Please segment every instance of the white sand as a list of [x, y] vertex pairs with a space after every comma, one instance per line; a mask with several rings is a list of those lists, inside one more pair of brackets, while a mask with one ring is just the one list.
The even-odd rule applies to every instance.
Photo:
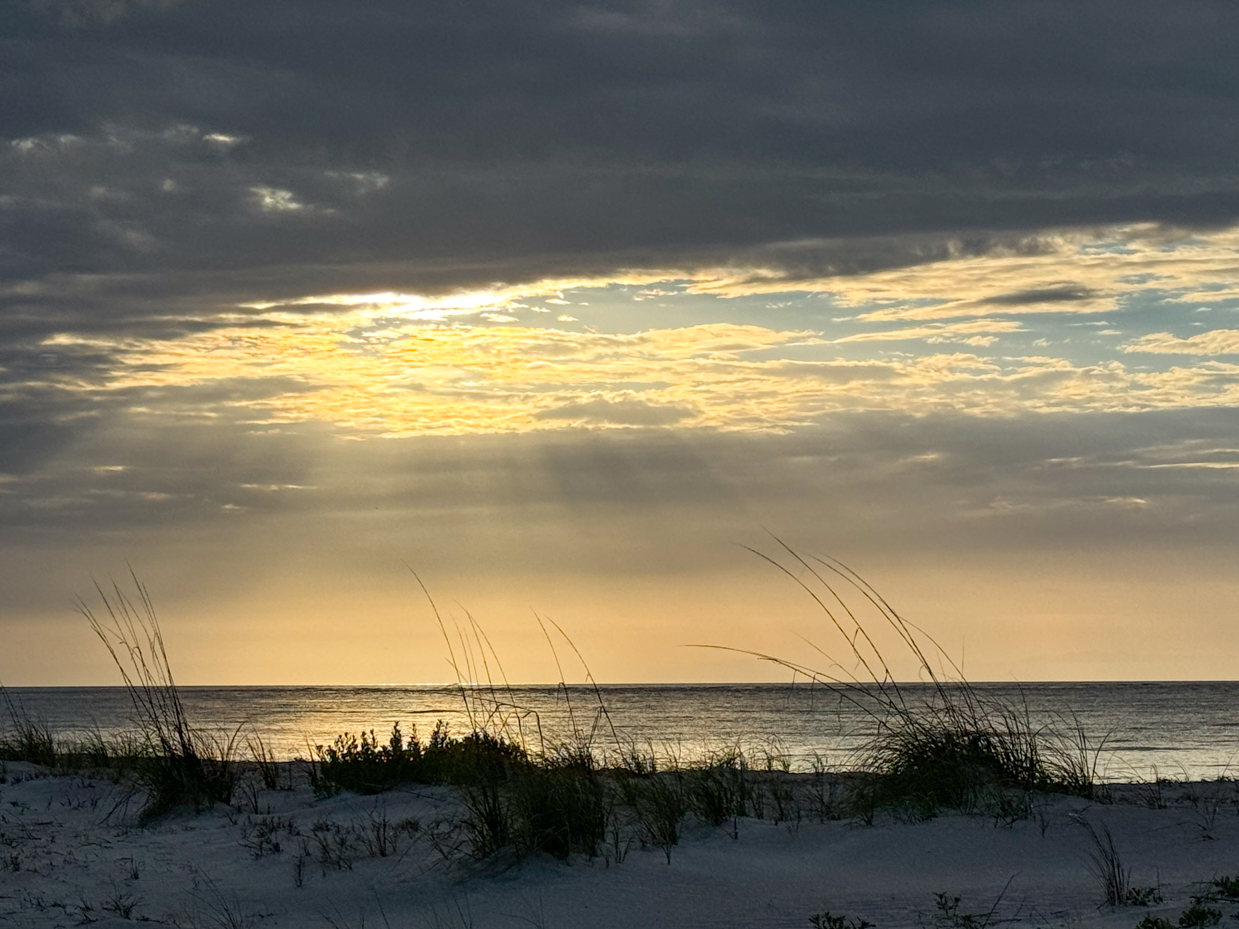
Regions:
[[[100, 929], [146, 925], [217, 929], [488, 927], [631, 929], [635, 927], [809, 927], [809, 916], [824, 911], [868, 920], [878, 927], [967, 926], [944, 919], [933, 903], [936, 891], [963, 898], [957, 914], [986, 914], [1007, 887], [990, 925], [1133, 927], [1149, 911], [1177, 921], [1180, 912], [1217, 876], [1239, 874], [1239, 819], [1233, 782], [1180, 786], [1168, 791], [1166, 809], [1148, 808], [1148, 787], [1117, 787], [1112, 804], [1057, 797], [1043, 803], [1033, 817], [1004, 828], [991, 818], [950, 815], [915, 824], [880, 817], [870, 827], [847, 821], [774, 825], [768, 821], [741, 818], [736, 841], [724, 830], [689, 824], [668, 865], [662, 850], [633, 848], [623, 861], [535, 858], [517, 862], [479, 864], [447, 851], [461, 810], [447, 788], [412, 788], [367, 798], [346, 794], [317, 802], [308, 790], [258, 792], [255, 799], [265, 815], [280, 818], [279, 848], [256, 856], [255, 815], [221, 806], [205, 813], [177, 812], [147, 827], [136, 826], [136, 806], [107, 815], [123, 793], [108, 780], [42, 775], [31, 765], [10, 763], [0, 791], [0, 927], [68, 927], [88, 923]], [[1089, 870], [1089, 838], [1072, 813], [1109, 826], [1135, 885], [1160, 886], [1165, 902], [1151, 908], [1102, 906], [1101, 886]], [[414, 818], [420, 828], [399, 833], [397, 854], [372, 858], [360, 841], [384, 815], [390, 825]], [[337, 828], [353, 837], [342, 868], [323, 863], [314, 825], [329, 839]], [[1239, 904], [1217, 903], [1227, 925]], [[302, 886], [293, 879], [300, 860]]]

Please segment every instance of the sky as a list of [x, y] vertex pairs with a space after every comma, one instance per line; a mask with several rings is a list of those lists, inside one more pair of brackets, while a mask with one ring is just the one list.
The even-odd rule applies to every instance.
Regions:
[[[151, 591], [182, 683], [418, 683], [456, 678], [415, 570], [454, 630], [484, 629], [511, 681], [579, 679], [585, 671], [560, 641], [561, 673], [535, 616], [560, 624], [599, 681], [787, 680], [785, 669], [711, 645], [768, 653], [843, 676], [859, 672], [821, 608], [764, 554], [800, 571], [786, 550], [837, 557], [861, 573], [974, 680], [1235, 679], [1239, 667], [1239, 71], [1239, 7], [1227, 2], [771, 2], [767, 0], [427, 3], [404, 0], [13, 0], [0, 8], [0, 680], [11, 686], [119, 683], [74, 601], [132, 570]], [[910, 657], [885, 642], [895, 676], [916, 677]]]

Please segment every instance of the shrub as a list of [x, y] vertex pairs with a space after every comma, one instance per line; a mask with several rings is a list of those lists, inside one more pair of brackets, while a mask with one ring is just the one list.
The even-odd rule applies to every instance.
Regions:
[[1227, 876], [1222, 876], [1211, 881], [1211, 885], [1217, 892], [1221, 896], [1228, 899], [1239, 899], [1239, 877]]
[[1222, 915], [1220, 910], [1205, 906], [1199, 903], [1195, 903], [1182, 912], [1177, 924], [1184, 929], [1192, 929], [1192, 927], [1209, 927], [1217, 925], [1221, 921]]
[[850, 919], [846, 917], [824, 912], [810, 917], [809, 922], [816, 929], [877, 929], [873, 924], [864, 919]]
[[317, 761], [310, 769], [311, 784], [316, 796], [325, 797], [344, 789], [363, 794], [375, 794], [418, 779], [423, 751], [415, 732], [405, 742], [398, 723], [393, 726], [391, 734], [386, 744], [379, 744], [373, 730], [358, 737], [350, 734], [338, 736], [332, 746], [316, 746]]
[[373, 732], [339, 736], [331, 746], [318, 746], [310, 774], [312, 787], [319, 798], [344, 790], [373, 794], [407, 783], [444, 784], [458, 787], [466, 812], [463, 822], [471, 855], [483, 859], [509, 846], [519, 853], [543, 852], [563, 859], [574, 853], [595, 856], [604, 839], [610, 808], [608, 793], [590, 753], [579, 750], [533, 759], [519, 744], [481, 729], [457, 739], [440, 722], [424, 746], [413, 733], [406, 741], [397, 724], [385, 745], [380, 743]]

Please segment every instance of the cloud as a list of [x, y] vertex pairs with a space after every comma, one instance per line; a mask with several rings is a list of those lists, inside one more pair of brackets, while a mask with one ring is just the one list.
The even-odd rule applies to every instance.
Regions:
[[541, 411], [534, 415], [538, 419], [560, 419], [582, 424], [599, 424], [633, 426], [663, 426], [678, 423], [693, 415], [693, 411], [687, 408], [652, 404], [636, 399], [627, 399], [623, 397], [601, 397], [594, 399], [588, 399]]
[[[7, 137], [0, 159], [0, 282], [40, 293], [0, 300], [0, 331], [36, 325], [54, 291], [56, 313], [81, 328], [138, 325], [174, 310], [200, 316], [240, 303], [317, 293], [401, 289], [426, 294], [553, 278], [612, 279], [623, 269], [716, 272], [719, 292], [840, 279], [843, 300], [934, 300], [942, 316], [1009, 309], [1098, 311], [1114, 306], [1113, 280], [1072, 267], [1071, 233], [1146, 223], [1208, 231], [1239, 218], [1233, 162], [1239, 119], [1218, 89], [1237, 85], [1239, 70], [1224, 40], [1239, 13], [1209, 5], [1100, 4], [1084, 14], [1069, 4], [1042, 4], [1034, 21], [1015, 8], [787, 7], [735, 0], [712, 4], [623, 2], [600, 11], [554, 5], [425, 11], [391, 0], [344, 4], [74, 0], [8, 6], [2, 31], [9, 83], [0, 110]], [[883, 270], [945, 264], [974, 283], [961, 295], [931, 279], [873, 278]], [[967, 260], [1004, 256], [1013, 278], [979, 281]], [[1076, 37], [1104, 30], [1105, 51]]]
[[1231, 329], [1216, 329], [1186, 337], [1178, 337], [1166, 332], [1153, 333], [1128, 342], [1121, 346], [1122, 351], [1130, 353], [1145, 353], [1195, 355], [1201, 356], [1239, 354], [1239, 330]]
[[259, 186], [251, 188], [260, 209], [266, 212], [289, 212], [303, 210], [305, 205], [297, 201], [295, 197], [291, 191]]
[[[271, 430], [324, 426], [354, 437], [491, 434], [634, 425], [663, 428], [776, 433], [809, 426], [833, 414], [884, 411], [924, 416], [948, 410], [984, 417], [1056, 412], [1132, 411], [1231, 405], [1239, 402], [1239, 367], [1214, 361], [1159, 370], [1132, 369], [1116, 360], [1079, 361], [1040, 355], [987, 356], [968, 350], [850, 359], [833, 354], [858, 343], [845, 337], [831, 342], [810, 330], [783, 330], [748, 324], [718, 323], [612, 333], [515, 325], [427, 322], [416, 306], [403, 317], [384, 301], [382, 311], [360, 302], [347, 312], [293, 313], [265, 310], [268, 326], [224, 326], [162, 338], [49, 336], [40, 343], [43, 363], [6, 388], [11, 402], [64, 422], [115, 415], [175, 423], [218, 421]], [[975, 320], [892, 331], [891, 339], [988, 340], [988, 334], [1023, 331], [1011, 321]], [[63, 374], [47, 368], [47, 358], [65, 357]]]
[[832, 340], [836, 344], [854, 342], [920, 340], [931, 342], [959, 341], [971, 344], [990, 345], [996, 337], [987, 334], [1022, 331], [1025, 327], [1020, 322], [1012, 320], [977, 320], [951, 323], [936, 323], [910, 328], [882, 330], [858, 333]]
[[947, 241], [945, 249], [895, 267], [822, 277], [796, 277], [775, 268], [701, 272], [688, 289], [728, 296], [792, 291], [830, 293], [843, 306], [866, 307], [860, 318], [874, 322], [945, 319], [999, 315], [1093, 314], [1113, 311], [1133, 298], [1146, 294], [1177, 302], [1229, 299], [1228, 294], [1239, 291], [1239, 228], [1195, 232], [1145, 225], [1101, 229], [1046, 231], [1023, 239], [991, 242], [970, 250]]
[[[58, 569], [133, 551], [186, 565], [268, 572], [275, 557], [375, 564], [421, 544], [427, 558], [511, 578], [545, 570], [667, 573], [700, 568], [683, 537], [771, 521], [803, 536], [904, 561], [914, 553], [1206, 541], [1231, 560], [1239, 371], [1225, 319], [1239, 292], [1237, 7], [1214, 3], [850, 4], [621, 0], [605, 5], [288, 0], [19, 0], [0, 12], [0, 579], [10, 603]], [[1067, 324], [1104, 317], [1121, 337]], [[605, 526], [605, 559], [579, 541]]]
[[82, 27], [109, 23], [130, 13], [146, 11], [157, 12], [171, 9], [184, 0], [30, 0], [30, 6], [35, 10], [54, 18], [64, 25], [71, 27]]

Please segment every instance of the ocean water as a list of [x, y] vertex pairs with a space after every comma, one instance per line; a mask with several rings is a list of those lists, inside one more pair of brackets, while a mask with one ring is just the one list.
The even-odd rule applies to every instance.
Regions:
[[[226, 738], [236, 733], [242, 745], [256, 734], [281, 757], [307, 756], [317, 744], [329, 744], [336, 735], [374, 729], [384, 740], [394, 722], [426, 736], [439, 719], [460, 735], [488, 714], [535, 749], [587, 738], [600, 752], [631, 746], [688, 760], [738, 745], [760, 763], [767, 756], [787, 757], [795, 770], [808, 768], [815, 756], [834, 766], [854, 764], [857, 750], [875, 730], [875, 721], [844, 696], [816, 685], [804, 684], [604, 685], [599, 688], [530, 686], [474, 693], [472, 721], [458, 689], [438, 686], [384, 687], [184, 687], [183, 698], [191, 723]], [[979, 694], [1017, 706], [1035, 725], [1060, 729], [1079, 727], [1096, 752], [1101, 776], [1114, 782], [1160, 777], [1204, 779], [1239, 774], [1239, 682], [1152, 682], [1148, 683], [1089, 683], [973, 684]], [[132, 709], [123, 687], [102, 688], [9, 688], [9, 696], [24, 713], [67, 737], [93, 731], [113, 732], [132, 728]], [[924, 685], [905, 685], [904, 692], [912, 702], [926, 695]], [[0, 711], [0, 731], [8, 723]]]

